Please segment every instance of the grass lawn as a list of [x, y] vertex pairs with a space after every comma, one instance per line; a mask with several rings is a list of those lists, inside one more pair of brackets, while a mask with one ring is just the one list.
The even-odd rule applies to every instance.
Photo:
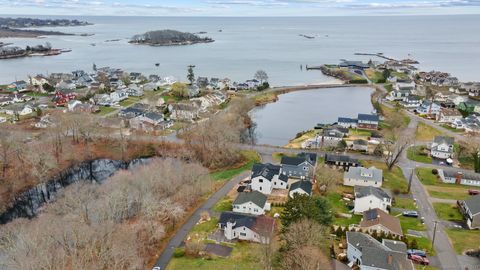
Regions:
[[432, 162], [432, 158], [426, 154], [425, 153], [425, 147], [423, 146], [414, 146], [416, 147], [411, 147], [407, 149], [407, 158], [414, 161], [431, 164]]
[[[393, 115], [400, 114], [403, 116], [403, 123], [402, 127], [407, 127], [409, 124], [411, 120], [410, 117], [403, 112], [398, 108], [391, 108], [381, 104], [380, 106], [382, 113], [386, 120], [393, 117]], [[380, 124], [382, 128], [388, 128], [388, 126], [385, 121], [381, 121]]]
[[368, 137], [372, 136], [372, 131], [368, 130], [358, 129], [349, 129], [349, 135], [352, 136], [361, 136]]
[[440, 269], [432, 266], [426, 266], [418, 264], [415, 264], [415, 269], [418, 270], [438, 270]]
[[98, 112], [98, 116], [99, 115], [103, 116], [113, 112], [117, 110], [117, 108], [109, 107], [101, 106], [100, 108], [100, 112]]
[[403, 209], [414, 210], [416, 209], [414, 202], [414, 200], [410, 198], [402, 198], [396, 197], [394, 203], [394, 207]]
[[360, 215], [354, 215], [350, 218], [335, 217], [333, 223], [333, 224], [347, 227], [352, 224], [359, 224], [362, 218], [362, 216]]
[[435, 256], [436, 254], [434, 249], [431, 249], [432, 246], [431, 243], [430, 239], [429, 239], [425, 237], [420, 237], [406, 236], [406, 239], [408, 239], [408, 241], [412, 241], [414, 239], [416, 240], [418, 248], [417, 249], [426, 251], [430, 256]]
[[269, 103], [275, 102], [278, 100], [278, 96], [276, 93], [272, 92], [267, 92], [269, 93], [263, 93], [255, 96], [254, 99], [256, 105], [261, 105]]
[[205, 235], [214, 231], [218, 224], [218, 218], [211, 217], [210, 221], [207, 221], [200, 224], [195, 225], [191, 231], [190, 234], [201, 234]]
[[309, 130], [301, 135], [300, 137], [290, 140], [288, 144], [284, 147], [289, 148], [301, 148], [303, 142], [304, 142], [309, 139], [313, 138], [320, 132], [317, 130]]
[[207, 270], [259, 270], [263, 269], [259, 258], [260, 246], [257, 244], [243, 242], [235, 243], [231, 256], [227, 258], [214, 258], [210, 259], [182, 257], [180, 258], [173, 258], [167, 267], [167, 270], [182, 270], [186, 269]]
[[25, 94], [32, 97], [48, 97], [52, 95], [48, 93], [46, 93], [32, 92], [29, 92]]
[[465, 250], [472, 249], [478, 249], [480, 245], [480, 233], [474, 229], [473, 231], [460, 229], [445, 229], [452, 243], [455, 250], [458, 254], [462, 254]]
[[408, 184], [400, 168], [396, 166], [391, 170], [393, 171], [388, 171], [387, 167], [384, 162], [374, 161], [361, 161], [362, 165], [365, 167], [369, 167], [373, 166], [378, 169], [383, 170], [384, 181], [382, 185], [383, 189], [384, 188], [390, 189], [394, 194], [398, 192], [406, 194], [408, 189]]
[[223, 199], [216, 204], [214, 205], [213, 209], [214, 211], [219, 213], [227, 211], [231, 211], [232, 209], [232, 202], [233, 202], [229, 197]]
[[257, 152], [253, 151], [243, 151], [242, 153], [245, 157], [246, 162], [240, 166], [240, 167], [227, 169], [215, 172], [212, 172], [210, 175], [214, 181], [223, 181], [228, 180], [241, 173], [252, 168], [253, 164], [256, 163], [260, 162], [260, 157]]
[[122, 107], [125, 107], [133, 105], [133, 104], [138, 102], [142, 99], [139, 97], [129, 97], [128, 99], [124, 100], [119, 103]]
[[462, 133], [464, 132], [460, 129], [457, 129], [445, 124], [441, 124], [441, 128], [442, 127], [450, 131], [458, 133]]
[[374, 83], [384, 83], [386, 79], [383, 75], [383, 73], [374, 69], [373, 69], [370, 68], [365, 70], [365, 73], [370, 80]]
[[394, 76], [400, 79], [409, 79], [409, 77], [406, 73], [393, 71], [391, 72], [391, 76]]
[[468, 191], [472, 187], [460, 185], [450, 184], [444, 183], [437, 179], [437, 176], [432, 173], [432, 169], [426, 168], [417, 168], [416, 171], [418, 177], [427, 190], [431, 197], [443, 199], [459, 200], [463, 200], [469, 198]]
[[402, 227], [402, 231], [406, 234], [408, 230], [423, 231], [427, 230], [426, 229], [425, 225], [421, 223], [420, 219], [416, 218], [409, 217], [405, 217], [401, 215], [401, 212], [394, 211], [390, 213], [392, 216], [396, 216], [400, 221]]
[[455, 204], [439, 203], [433, 203], [433, 206], [438, 217], [443, 220], [456, 221], [461, 221], [464, 219], [463, 218], [456, 205]]
[[418, 125], [416, 132], [416, 140], [421, 141], [432, 141], [435, 136], [439, 136], [443, 134], [443, 133], [435, 128], [428, 125], [422, 122], [419, 122]]
[[183, 100], [179, 97], [178, 97], [171, 95], [162, 95], [161, 97], [164, 99], [165, 103], [169, 103], [169, 101], [175, 103], [181, 101], [179, 100]]
[[389, 84], [385, 84], [384, 87], [388, 92], [391, 92], [393, 90], [393, 86], [390, 82]]

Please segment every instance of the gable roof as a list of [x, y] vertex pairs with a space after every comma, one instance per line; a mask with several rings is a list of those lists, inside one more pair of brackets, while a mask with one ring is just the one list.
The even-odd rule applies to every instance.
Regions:
[[233, 203], [234, 205], [239, 204], [243, 204], [249, 202], [251, 202], [263, 209], [267, 201], [267, 196], [260, 192], [256, 191], [252, 191], [250, 192], [243, 192], [239, 193], [239, 194]]
[[247, 214], [239, 213], [229, 211], [227, 212], [222, 212], [220, 216], [219, 222], [223, 227], [229, 222], [234, 222], [235, 224], [232, 228], [246, 227], [255, 232], [263, 235], [270, 236], [273, 232], [275, 221], [274, 219], [266, 216], [256, 216]]
[[344, 117], [339, 117], [337, 122], [340, 123], [357, 123], [357, 119]]
[[391, 195], [387, 193], [384, 189], [379, 188], [370, 186], [355, 186], [354, 189], [355, 196], [356, 198], [360, 198], [372, 195], [382, 200], [385, 198], [392, 199]]
[[382, 244], [372, 237], [370, 235], [358, 232], [347, 232], [347, 240], [348, 244], [360, 250], [362, 254], [361, 257], [362, 265], [368, 266], [380, 269], [396, 270], [400, 269], [405, 270], [410, 269], [414, 269], [413, 264], [410, 260], [407, 259], [407, 254], [404, 252], [400, 252], [396, 250], [392, 250], [389, 246]]
[[402, 241], [398, 241], [387, 239], [382, 239], [382, 244], [386, 246], [392, 250], [405, 253], [407, 252], [407, 247], [406, 243]]
[[465, 200], [465, 204], [468, 208], [472, 214], [472, 216], [475, 215], [480, 214], [480, 195], [474, 195], [476, 196], [471, 196], [469, 199]]
[[453, 137], [441, 136], [435, 136], [434, 141], [434, 143], [438, 144], [442, 144], [453, 145], [454, 143], [454, 139]]
[[252, 174], [251, 178], [254, 178], [260, 176], [264, 177], [266, 179], [271, 181], [275, 175], [279, 175], [281, 167], [276, 165], [270, 164], [272, 163], [262, 164], [257, 163], [253, 165], [252, 170]]
[[403, 235], [401, 226], [400, 221], [397, 217], [392, 216], [385, 212], [380, 209], [376, 208], [377, 209], [372, 209], [364, 212], [362, 221], [360, 223], [360, 227], [366, 228], [377, 225], [382, 225], [389, 230], [394, 233], [398, 235]]
[[311, 194], [312, 190], [312, 183], [309, 181], [298, 181], [296, 182], [291, 184], [290, 187], [290, 191], [292, 191], [296, 189], [301, 189], [306, 192], [306, 193]]
[[330, 162], [346, 162], [355, 164], [359, 164], [359, 163], [358, 159], [351, 158], [350, 156], [344, 155], [329, 154], [325, 154], [325, 161]]
[[295, 157], [283, 156], [281, 160], [281, 164], [284, 165], [290, 165], [297, 166], [305, 162], [306, 162], [313, 166], [316, 164], [317, 158], [317, 154], [313, 153], [310, 153], [302, 152]]
[[353, 167], [344, 173], [344, 177], [346, 178], [359, 180], [375, 182], [382, 182], [383, 180], [383, 171], [375, 168], [375, 167], [366, 168], [364, 167]]
[[358, 114], [358, 120], [361, 121], [370, 121], [377, 122], [379, 121], [379, 117], [378, 115], [370, 114]]

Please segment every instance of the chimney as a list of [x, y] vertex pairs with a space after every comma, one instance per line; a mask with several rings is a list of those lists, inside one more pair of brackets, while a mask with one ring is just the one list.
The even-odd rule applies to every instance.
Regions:
[[459, 185], [460, 183], [461, 185], [461, 179], [462, 181], [463, 174], [462, 172], [458, 172], [456, 175], [455, 184]]
[[388, 265], [392, 265], [393, 263], [393, 257], [390, 253], [387, 258], [387, 261]]

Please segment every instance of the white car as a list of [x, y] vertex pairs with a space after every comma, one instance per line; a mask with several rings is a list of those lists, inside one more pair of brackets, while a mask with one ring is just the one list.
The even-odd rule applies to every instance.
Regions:
[[4, 117], [0, 117], [0, 123], [3, 123], [7, 121], [8, 120]]

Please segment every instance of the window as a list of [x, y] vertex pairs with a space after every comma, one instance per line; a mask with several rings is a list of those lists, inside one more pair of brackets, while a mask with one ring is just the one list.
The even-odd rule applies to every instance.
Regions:
[[262, 187], [259, 187], [259, 190], [262, 191]]
[[245, 237], [246, 235], [246, 233], [240, 233], [240, 235]]
[[262, 183], [263, 183], [263, 179], [260, 179], [259, 182]]

